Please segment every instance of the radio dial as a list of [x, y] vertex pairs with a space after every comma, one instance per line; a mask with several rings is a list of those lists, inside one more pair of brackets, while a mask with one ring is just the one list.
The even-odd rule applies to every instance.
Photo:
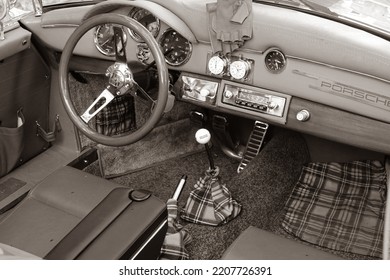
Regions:
[[228, 99], [232, 98], [234, 94], [229, 90], [226, 90], [224, 94], [225, 98]]
[[278, 108], [278, 104], [276, 102], [272, 101], [268, 103], [268, 108], [272, 110], [274, 110]]

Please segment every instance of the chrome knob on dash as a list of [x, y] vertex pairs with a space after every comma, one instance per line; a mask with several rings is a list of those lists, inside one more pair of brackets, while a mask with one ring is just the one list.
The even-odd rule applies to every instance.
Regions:
[[224, 97], [228, 99], [232, 98], [234, 95], [230, 90], [226, 90], [224, 93]]
[[276, 102], [272, 101], [268, 103], [268, 107], [270, 110], [274, 110], [278, 108], [278, 104]]
[[309, 120], [310, 118], [310, 112], [308, 110], [304, 109], [302, 110], [300, 110], [296, 115], [296, 119], [301, 122], [305, 122]]

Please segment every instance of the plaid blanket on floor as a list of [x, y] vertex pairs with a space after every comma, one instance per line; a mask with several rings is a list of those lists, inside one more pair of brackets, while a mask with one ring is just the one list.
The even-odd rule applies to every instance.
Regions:
[[299, 180], [294, 189], [286, 205], [286, 211], [282, 226], [287, 232], [305, 241], [324, 247], [336, 250], [355, 253], [380, 258], [382, 254], [383, 235], [386, 189], [386, 174], [384, 166], [378, 161], [356, 161], [344, 164], [336, 163], [311, 163], [304, 167]]
[[[136, 128], [135, 115], [134, 98], [129, 95], [123, 95], [121, 96], [117, 96], [104, 108], [96, 116], [96, 131], [101, 134], [106, 135], [119, 135], [133, 130]], [[99, 108], [103, 103], [103, 101], [99, 101], [96, 105], [96, 108]]]

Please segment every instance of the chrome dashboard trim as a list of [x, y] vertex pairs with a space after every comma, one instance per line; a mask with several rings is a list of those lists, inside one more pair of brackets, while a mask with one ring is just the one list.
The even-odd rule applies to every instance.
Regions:
[[80, 25], [76, 24], [71, 24], [63, 23], [59, 23], [57, 24], [48, 24], [42, 25], [42, 28], [54, 28], [69, 27], [77, 27]]

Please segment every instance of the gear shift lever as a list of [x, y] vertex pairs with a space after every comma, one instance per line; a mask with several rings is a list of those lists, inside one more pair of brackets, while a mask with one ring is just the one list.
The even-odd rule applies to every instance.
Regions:
[[211, 151], [209, 144], [210, 140], [211, 140], [211, 136], [210, 132], [206, 129], [204, 128], [202, 128], [198, 130], [195, 135], [196, 141], [200, 144], [206, 145], [205, 146], [210, 165], [210, 170], [215, 170], [215, 168], [214, 161], [212, 156]]

